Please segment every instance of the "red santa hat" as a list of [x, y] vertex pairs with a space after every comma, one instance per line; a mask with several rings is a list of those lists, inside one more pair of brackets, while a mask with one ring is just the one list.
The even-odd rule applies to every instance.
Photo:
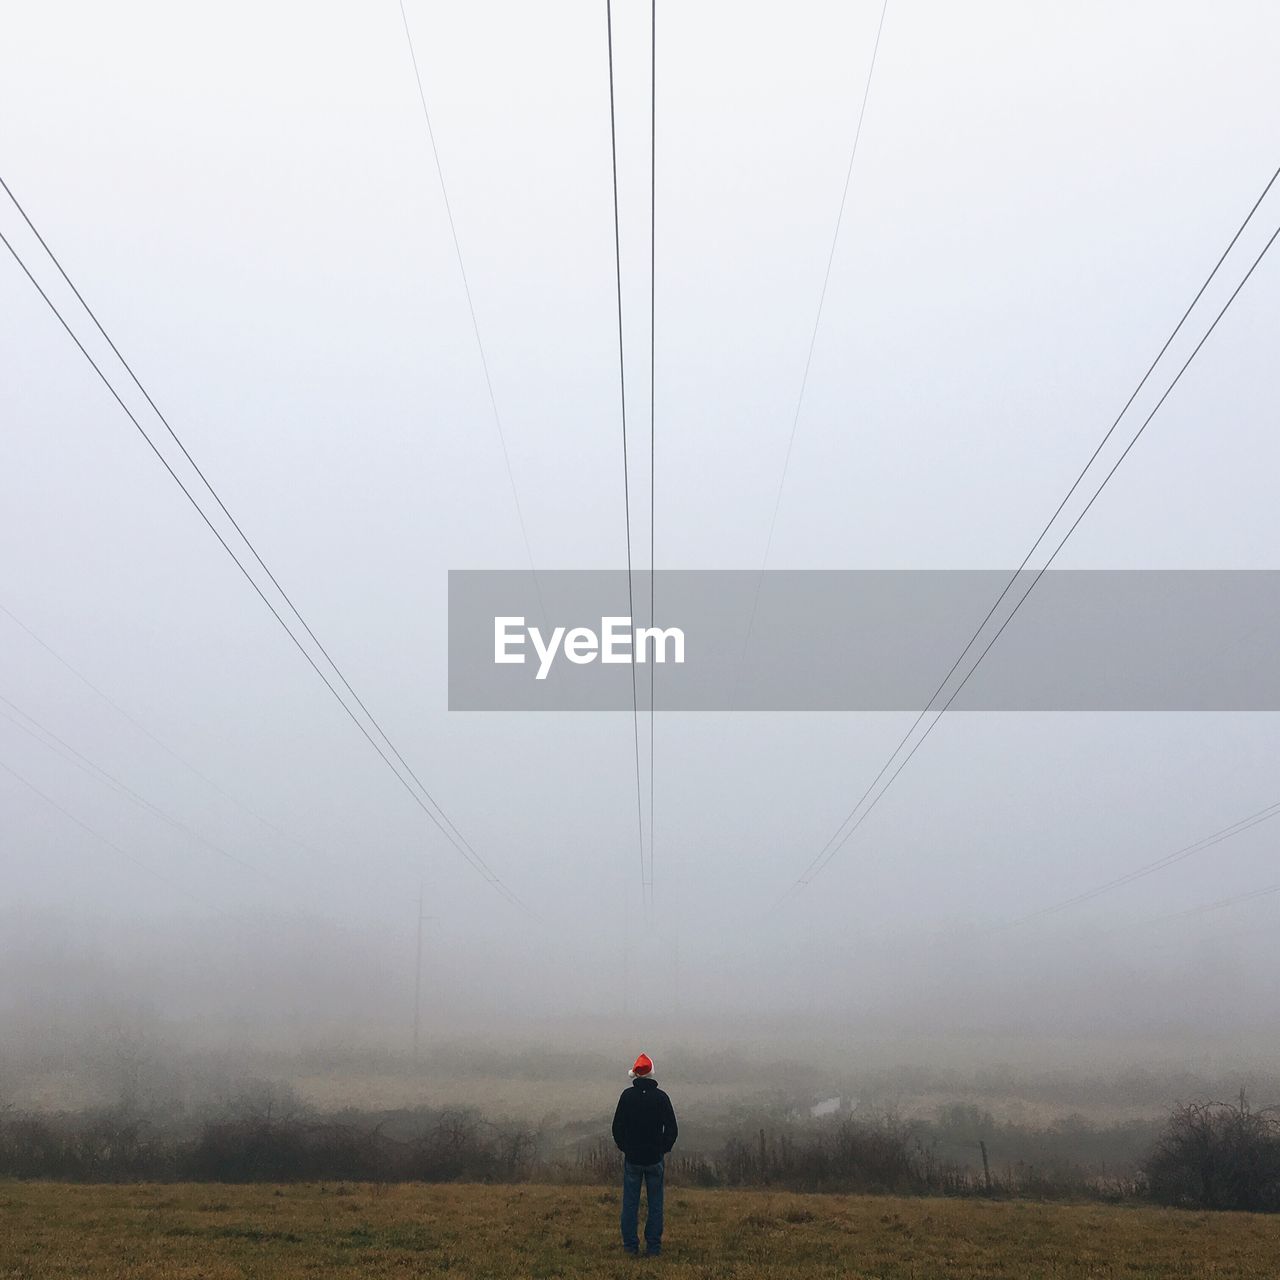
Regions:
[[632, 1078], [643, 1078], [651, 1075], [654, 1069], [653, 1061], [648, 1055], [642, 1052], [637, 1058], [629, 1073]]

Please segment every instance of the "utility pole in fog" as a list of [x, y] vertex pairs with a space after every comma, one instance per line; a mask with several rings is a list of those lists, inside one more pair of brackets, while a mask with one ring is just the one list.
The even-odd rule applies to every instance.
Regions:
[[623, 983], [623, 1017], [629, 1017], [631, 1013], [631, 903], [630, 878], [624, 880], [624, 923], [622, 937]]
[[421, 1027], [421, 1003], [423, 923], [432, 918], [424, 915], [424, 889], [420, 881], [418, 900], [416, 935], [415, 974], [413, 1022], [413, 1057], [415, 1062], [419, 1059]]
[[678, 1017], [683, 1011], [682, 1006], [680, 955], [680, 944], [679, 925], [677, 921], [674, 935], [672, 993], [672, 1003]]

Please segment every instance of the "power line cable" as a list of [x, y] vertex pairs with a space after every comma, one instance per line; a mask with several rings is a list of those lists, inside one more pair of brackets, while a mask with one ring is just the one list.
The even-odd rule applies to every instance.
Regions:
[[[1200, 916], [1262, 898], [1280, 894], [1280, 882], [1160, 915], [1148, 917], [1136, 922], [1137, 926], [1144, 927], [1164, 925]], [[1123, 925], [1114, 925], [1103, 931], [1107, 935], [1123, 929], [1130, 932], [1135, 926], [1134, 922]], [[1175, 943], [1160, 944], [1158, 949], [1167, 949]], [[1090, 933], [1081, 937], [1094, 937], [1097, 933]], [[1268, 932], [1275, 936], [1275, 930], [1273, 926]]]
[[[629, 615], [634, 620], [634, 590], [629, 490], [629, 459], [627, 433], [625, 366], [620, 230], [612, 12], [612, 0], [606, 0], [613, 207], [619, 369], [624, 492], [624, 514], [626, 533], [627, 578]], [[650, 902], [650, 888], [646, 866], [638, 720], [638, 700], [634, 655], [630, 667], [633, 704], [633, 735], [635, 762], [636, 807], [642, 890], [642, 901], [647, 909]]]
[[1280, 884], [1274, 884], [1196, 906], [1177, 912], [1155, 918], [1151, 923], [1165, 922], [1192, 917], [1221, 909], [1229, 908], [1239, 904], [1280, 893]]
[[[656, 627], [656, 204], [656, 0], [651, 0], [651, 110], [650, 127], [651, 161], [650, 208], [651, 221], [650, 250], [650, 540], [650, 627]], [[655, 688], [657, 659], [649, 663], [650, 689], [649, 726], [650, 732], [649, 789], [649, 895], [652, 902], [655, 852], [655, 829], [654, 816], [656, 783], [655, 766]]]
[[478, 316], [462, 251], [425, 92], [424, 84], [404, 0], [399, 0], [399, 7], [428, 137], [460, 275], [495, 426], [499, 440], [522, 538], [539, 601], [544, 617], [546, 613], [525, 520], [500, 412], [478, 321]]
[[135, 729], [218, 795], [238, 808], [265, 828], [313, 856], [325, 856], [312, 846], [273, 823], [220, 786], [112, 698], [41, 637], [25, 622], [4, 605], [0, 603], [0, 612], [87, 688]]
[[223, 858], [236, 864], [242, 869], [266, 875], [262, 869], [207, 838], [147, 799], [107, 770], [82, 753], [5, 696], [0, 694], [0, 701], [17, 716], [0, 710], [0, 716], [54, 753], [151, 814], [166, 824]]
[[[305, 853], [328, 864], [337, 874], [354, 875], [350, 865], [339, 861], [333, 854], [319, 849], [280, 827], [225, 790], [108, 695], [4, 605], [0, 604], [0, 611], [109, 707], [140, 733], [217, 794], [257, 822], [266, 830], [292, 844]], [[55, 751], [77, 767], [90, 771], [67, 754], [47, 743], [42, 744]], [[19, 728], [41, 741], [32, 731], [11, 717], [7, 717]], [[106, 779], [111, 776], [91, 762], [87, 763]], [[196, 833], [192, 833], [199, 840], [205, 839]], [[258, 870], [257, 866], [245, 863], [254, 870]], [[118, 789], [128, 792], [121, 783]], [[30, 719], [28, 712], [19, 712]]]
[[[934, 702], [969, 650], [974, 644], [1003, 599], [1022, 573], [1031, 554], [1024, 558], [1023, 564], [1014, 572], [1001, 595], [973, 636], [939, 688], [931, 698], [910, 729], [891, 754], [885, 764], [836, 832], [792, 887], [792, 891], [807, 885], [816, 875], [820, 873], [863, 822], [899, 775], [965, 686], [979, 666], [1060, 552], [1134, 446], [1190, 365], [1244, 286], [1248, 281], [1280, 233], [1278, 226], [1234, 290], [1194, 348], [1154, 407], [1146, 417], [1082, 510], [1077, 516], [1044, 564], [1034, 575], [1028, 588], [1020, 597], [968, 671], [944, 703], [925, 731], [912, 747], [908, 754], [889, 777], [888, 781], [854, 823], [841, 836], [840, 831], [851, 821], [880, 779], [892, 764], [898, 753], [931, 708]], [[1192, 303], [1193, 307], [1217, 271], [1226, 255], [1252, 217], [1262, 198], [1260, 197], [1249, 214], [1206, 281], [1201, 287]], [[1126, 411], [1149, 377], [1154, 366], [1154, 361], [1125, 406]], [[1189, 314], [1190, 307], [1161, 350], [1160, 355], [1164, 353]], [[1090, 460], [1090, 465], [1115, 428], [1114, 423]], [[1083, 472], [1058, 508], [1059, 513], [1080, 482]], [[1264, 196], [1280, 173], [1278, 169], [1263, 192]], [[1033, 546], [1032, 552], [1045, 535], [1046, 528]], [[1057, 511], [1049, 523], [1056, 521]]]
[[1030, 547], [942, 680], [864, 793], [814, 860], [818, 861], [848, 824], [928, 713], [1007, 596], [1128, 411], [1147, 383], [1159, 362], [1184, 326], [1192, 311], [1209, 286], [1280, 174], [1278, 167], [1260, 194], [1140, 380]]
[[767, 538], [764, 559], [766, 567], [770, 554], [779, 510], [802, 409], [831, 274], [863, 128], [889, 1], [883, 0], [866, 77], [835, 226], [833, 232], [795, 409]]
[[[1152, 875], [1280, 816], [1280, 802], [1276, 802], [1153, 861], [1072, 896], [1010, 920], [980, 929], [974, 928], [973, 933], [1001, 933], [1050, 916]], [[1160, 924], [1274, 892], [1280, 892], [1279, 885], [1183, 910], [1137, 921], [1138, 925], [1147, 926]], [[1108, 933], [1135, 927], [1133, 921], [1120, 925], [1112, 925], [1101, 932]], [[1074, 936], [1086, 941], [1098, 935], [1095, 929]]]
[[4, 234], [0, 231], [0, 239], [114, 398], [192, 505], [307, 661], [321, 678], [347, 714], [396, 775], [413, 799], [448, 839], [450, 834], [394, 766], [388, 757], [297, 637], [185, 484], [175, 471], [85, 347]]
[[[279, 885], [286, 883], [276, 872], [261, 867], [227, 850], [162, 809], [72, 746], [9, 699], [0, 697], [0, 702], [4, 702], [16, 715], [0, 709], [0, 716], [57, 757], [115, 793], [123, 796], [170, 827], [222, 857]], [[318, 851], [308, 850], [314, 856], [324, 859], [336, 873], [349, 875], [355, 874], [350, 866]]]
[[866, 77], [836, 221], [833, 231], [792, 422], [770, 521], [761, 568], [757, 577], [752, 604], [743, 643], [744, 656], [751, 638], [758, 609], [763, 577], [769, 561], [782, 499], [809, 378], [840, 232], [844, 216], [876, 66], [889, 0], [883, 0]]
[[[499, 894], [523, 910], [529, 911], [471, 847], [407, 763], [333, 661], [223, 503], [115, 345], [1, 177], [3, 187], [87, 313], [201, 479], [279, 593], [402, 767], [421, 791], [421, 797], [367, 729], [276, 608], [134, 414], [6, 236], [0, 231], [0, 239], [51, 311], [160, 462], [278, 622], [342, 708], [396, 776], [409, 795], [462, 856]], [[439, 817], [428, 806], [428, 801], [439, 813]]]
[[1013, 928], [1063, 911], [1092, 900], [1106, 893], [1159, 872], [1280, 815], [1280, 802], [1276, 802], [1244, 818], [1160, 858], [1059, 901], [1022, 915], [1000, 927]]
[[[318, 638], [235, 518], [106, 330], [4, 179], [0, 175], [0, 184], [81, 306], [229, 522], [282, 599], [387, 747], [439, 816], [432, 818], [455, 846], [464, 846], [472, 859], [484, 866], [484, 861], [455, 826], [389, 737]], [[10, 252], [147, 442], [250, 582], [320, 675], [318, 667], [209, 519], [137, 419], [124, 403], [6, 237], [0, 236]], [[355, 719], [329, 680], [321, 675], [334, 694]]]
[[[1010, 576], [999, 595], [927, 702], [846, 817], [793, 886], [798, 887], [808, 882], [828, 861], [834, 845], [838, 849], [861, 822], [861, 818], [852, 830], [842, 833], [892, 765], [895, 758], [911, 738], [979, 638], [1023, 572], [1061, 513], [1086, 476], [1093, 464], [1144, 387], [1214, 278], [1280, 174], [1280, 168], [1276, 169], [1139, 382], [1076, 477], [1067, 492], [1036, 538], [1018, 567]], [[1221, 318], [1227, 307], [1223, 308], [1157, 405], [1066, 534], [1051, 558], [1041, 569], [1028, 589], [1015, 606], [996, 635], [971, 668], [964, 681], [955, 691], [942, 710], [949, 706], [1004, 628], [1069, 537]], [[1261, 260], [1261, 253], [1225, 306], [1229, 306]], [[937, 722], [936, 718], [926, 731], [925, 738]], [[1271, 242], [1263, 250], [1264, 255]]]
[[1164, 402], [1238, 293], [1280, 232], [1279, 226], [1222, 310], [1139, 429], [1046, 562], [1036, 573], [1026, 591], [1018, 600], [972, 666], [940, 709], [936, 717], [864, 813], [830, 852], [817, 870], [821, 871], [872, 810], [957, 697], [1055, 559], [1069, 538]]
[[4, 761], [0, 761], [0, 769], [11, 776], [48, 805], [77, 826], [155, 880], [185, 897], [220, 914], [226, 914], [221, 909], [189, 892], [176, 882], [169, 879], [80, 819]]

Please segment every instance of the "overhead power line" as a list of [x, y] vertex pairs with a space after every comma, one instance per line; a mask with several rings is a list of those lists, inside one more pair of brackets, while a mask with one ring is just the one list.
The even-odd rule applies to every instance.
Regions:
[[7, 237], [0, 231], [0, 239], [70, 338], [175, 483], [317, 675], [417, 805], [478, 874], [503, 897], [523, 910], [529, 911], [463, 837], [377, 721], [312, 630], [209, 481], [75, 285], [2, 176], [0, 184], [84, 310], [132, 380], [288, 608], [362, 712], [386, 748], [375, 738], [270, 599], [237, 553], [135, 415]]
[[1109, 892], [1159, 872], [1280, 815], [1280, 802], [1276, 802], [1244, 818], [1160, 858], [1059, 901], [1025, 914], [1009, 922], [1003, 928], [1013, 928], [1052, 915], [1092, 900]]
[[1280, 893], [1280, 883], [1278, 883], [1220, 899], [1157, 918], [1156, 922], [1165, 922], [1192, 917], [1235, 906], [1240, 904]]
[[[656, 105], [656, 0], [651, 0], [651, 106], [650, 129], [651, 157], [650, 208], [650, 446], [650, 576], [649, 625], [656, 628]], [[649, 895], [652, 902], [655, 852], [655, 825], [654, 818], [656, 785], [655, 762], [655, 686], [657, 661], [649, 663], [650, 688], [649, 693]]]
[[0, 715], [46, 748], [151, 814], [158, 819], [223, 858], [238, 865], [242, 869], [265, 874], [260, 868], [205, 837], [146, 798], [63, 739], [5, 696], [0, 695], [0, 703], [9, 708], [9, 712], [0, 711]]
[[0, 604], [0, 612], [81, 683], [136, 730], [218, 795], [235, 806], [266, 829], [314, 856], [326, 856], [269, 820], [225, 790], [112, 698], [48, 643], [5, 605]]
[[839, 238], [849, 194], [876, 66], [889, 0], [883, 0], [867, 70], [843, 187], [830, 244], [786, 449], [769, 524], [764, 553], [755, 586], [752, 604], [743, 641], [744, 656], [754, 628], [764, 576], [768, 564], [808, 383]]
[[495, 427], [499, 440], [519, 526], [540, 606], [545, 614], [530, 541], [486, 352], [482, 339], [474, 300], [451, 204], [429, 109], [423, 80], [404, 0], [399, 0], [399, 7], [430, 146], [476, 344]]
[[807, 885], [824, 869], [867, 818], [955, 700], [1115, 474], [1257, 268], [1280, 233], [1280, 226], [1274, 231], [1165, 390], [1039, 570], [924, 731], [864, 810], [865, 804], [979, 639], [1067, 504], [1147, 382], [1280, 175], [1280, 168], [1276, 169], [1165, 342], [1018, 567], [933, 694], [839, 827], [788, 891], [787, 896]]
[[0, 769], [15, 779], [45, 803], [75, 825], [153, 879], [185, 897], [221, 914], [225, 914], [221, 909], [189, 892], [176, 882], [169, 879], [79, 818], [17, 771], [1, 760]]
[[865, 80], [836, 221], [827, 258], [814, 321], [811, 332], [801, 382], [769, 527], [763, 561], [766, 568], [770, 556], [777, 520], [806, 392], [832, 270], [862, 133], [889, 1], [883, 0]]
[[[613, 209], [620, 398], [628, 595], [629, 617], [635, 618], [630, 502], [629, 457], [627, 434], [627, 408], [623, 311], [615, 92], [612, 12], [611, 0], [606, 0]], [[633, 707], [633, 738], [635, 766], [636, 812], [642, 888], [642, 899], [647, 909], [651, 900], [651, 887], [646, 867], [640, 758], [638, 701], [636, 664], [634, 660], [630, 664]]]

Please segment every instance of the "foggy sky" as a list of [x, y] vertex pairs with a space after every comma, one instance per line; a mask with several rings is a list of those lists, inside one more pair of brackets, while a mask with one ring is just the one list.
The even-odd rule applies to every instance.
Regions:
[[[1152, 918], [1277, 882], [1274, 823], [1030, 928], [994, 927], [1166, 854], [1277, 800], [1274, 715], [949, 715], [821, 880], [780, 908], [777, 902], [852, 806], [913, 717], [906, 715], [661, 715], [655, 730], [654, 920], [641, 915], [630, 715], [459, 714], [446, 711], [446, 571], [527, 565], [396, 5], [232, 3], [207, 11], [160, 4], [21, 6], [9, 12], [0, 57], [0, 170], [292, 598], [452, 819], [537, 918], [520, 915], [482, 883], [407, 798], [267, 613], [7, 255], [0, 264], [0, 603], [235, 802], [144, 737], [0, 613], [0, 694], [226, 854], [201, 846], [0, 720], [0, 759], [163, 878], [156, 880], [0, 772], [0, 835], [8, 1008], [98, 979], [180, 1010], [201, 974], [219, 1009], [266, 1021], [296, 976], [317, 1022], [403, 1001], [422, 882], [436, 1007], [501, 1025], [557, 1015], [634, 1017], [658, 1038], [679, 1018], [788, 1016], [984, 1025], [1275, 1029], [1264, 992], [1280, 895], [1171, 923]], [[1267, 5], [955, 5], [891, 2], [769, 561], [771, 568], [1015, 568], [1278, 163], [1280, 14]], [[647, 566], [651, 482], [658, 566], [761, 569], [880, 6], [659, 6], [656, 474], [648, 470], [648, 6], [620, 3], [615, 18], [634, 547]], [[617, 569], [625, 556], [603, 4], [423, 4], [407, 6], [535, 566]], [[1063, 568], [1275, 568], [1280, 262], [1266, 260], [1061, 556]], [[1183, 358], [1280, 218], [1274, 191], [1182, 346]], [[61, 306], [69, 295], [7, 203], [0, 224]], [[157, 975], [187, 939], [199, 957], [175, 983]], [[94, 355], [88, 320], [66, 312]]]

